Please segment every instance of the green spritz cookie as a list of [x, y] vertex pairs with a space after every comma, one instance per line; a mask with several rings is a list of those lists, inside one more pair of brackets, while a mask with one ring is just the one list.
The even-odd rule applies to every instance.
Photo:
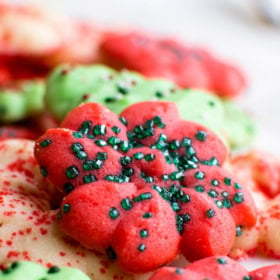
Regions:
[[248, 146], [254, 139], [257, 132], [256, 124], [250, 116], [246, 113], [235, 103], [231, 101], [223, 101], [223, 105], [225, 113], [224, 123], [223, 128], [226, 135], [229, 143], [232, 148], [235, 149]]
[[13, 88], [9, 87], [5, 88], [0, 88], [0, 122], [4, 123], [20, 121], [29, 117], [35, 116], [37, 114], [43, 111], [44, 105], [43, 98], [45, 91], [45, 87], [43, 82], [33, 80], [35, 81], [25, 81], [18, 84]]
[[0, 271], [0, 280], [67, 280], [89, 280], [91, 279], [82, 272], [80, 270], [68, 267], [62, 267], [62, 268], [55, 266], [49, 267], [51, 268], [46, 268], [36, 263], [25, 261], [15, 262], [10, 264], [6, 269]]
[[229, 112], [229, 105], [220, 98], [206, 91], [194, 89], [179, 89], [174, 83], [164, 80], [159, 79], [149, 80], [134, 72], [128, 71], [117, 72], [103, 65], [91, 65], [87, 66], [83, 65], [73, 67], [69, 65], [61, 65], [52, 72], [47, 80], [46, 101], [47, 107], [58, 121], [63, 120], [67, 113], [80, 104], [86, 102], [98, 102], [108, 107], [109, 109], [118, 114], [125, 108], [134, 103], [150, 100], [163, 100], [175, 102], [183, 119], [201, 123], [214, 131], [223, 138], [226, 131], [225, 137], [233, 148], [238, 148], [241, 146], [248, 146], [253, 138], [254, 130], [248, 131], [247, 126], [249, 121], [253, 126], [253, 121], [239, 108], [240, 121], [233, 125], [232, 123], [234, 119]]

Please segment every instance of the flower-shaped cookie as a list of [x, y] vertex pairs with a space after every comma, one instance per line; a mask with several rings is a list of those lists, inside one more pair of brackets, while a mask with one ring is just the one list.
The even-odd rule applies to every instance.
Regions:
[[237, 229], [241, 226], [252, 226], [255, 222], [255, 209], [253, 201], [247, 190], [235, 181], [221, 166], [227, 155], [227, 150], [223, 143], [213, 132], [198, 124], [180, 119], [175, 103], [150, 101], [135, 104], [126, 108], [119, 117], [98, 103], [87, 103], [76, 108], [67, 115], [60, 128], [50, 129], [36, 141], [35, 155], [41, 167], [41, 172], [61, 191], [65, 193], [58, 216], [62, 230], [88, 248], [107, 253], [111, 259], [115, 259], [124, 270], [135, 272], [145, 272], [168, 263], [181, 252], [189, 261], [219, 254], [227, 254], [232, 247]]

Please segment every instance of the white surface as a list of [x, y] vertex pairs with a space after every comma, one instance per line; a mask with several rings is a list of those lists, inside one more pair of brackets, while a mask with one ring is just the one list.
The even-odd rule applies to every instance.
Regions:
[[[80, 18], [86, 18], [97, 22], [112, 25], [134, 26], [151, 32], [175, 36], [187, 42], [205, 46], [224, 57], [240, 65], [246, 72], [250, 81], [250, 85], [246, 93], [240, 100], [244, 107], [251, 111], [259, 123], [260, 133], [257, 145], [280, 156], [280, 99], [280, 30], [262, 21], [258, 15], [253, 0], [148, 0], [81, 0], [77, 1], [71, 0], [48, 0], [44, 2], [56, 8], [62, 12]], [[245, 261], [246, 268], [251, 269], [272, 263], [280, 263], [280, 260], [255, 258], [257, 259]]]

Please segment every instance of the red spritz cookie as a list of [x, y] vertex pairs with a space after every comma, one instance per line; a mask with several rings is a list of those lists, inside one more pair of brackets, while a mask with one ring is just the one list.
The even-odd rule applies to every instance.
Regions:
[[[65, 195], [58, 216], [58, 220], [64, 233], [70, 236], [88, 248], [104, 253], [117, 262], [123, 270], [133, 272], [147, 272], [172, 261], [180, 252], [190, 261], [210, 256], [228, 254], [235, 240], [236, 226], [255, 225], [255, 206], [247, 191], [224, 171], [222, 165], [227, 155], [227, 149], [219, 138], [210, 130], [195, 123], [181, 120], [174, 103], [150, 101], [135, 104], [126, 108], [119, 117], [100, 104], [94, 103], [87, 103], [76, 108], [67, 115], [60, 128], [50, 129], [36, 141], [35, 156], [41, 168], [41, 172]], [[208, 181], [213, 175], [215, 180]]]
[[[46, 267], [61, 266], [74, 267], [79, 269], [86, 273], [91, 279], [106, 280], [110, 279], [135, 280], [143, 280], [142, 276], [136, 276], [127, 274], [120, 271], [106, 256], [91, 250], [85, 248], [62, 233], [56, 219], [58, 195], [56, 191], [46, 181], [40, 173], [39, 167], [33, 155], [34, 141], [19, 139], [9, 139], [0, 141], [0, 152], [1, 156], [0, 167], [0, 220], [1, 224], [0, 231], [0, 269], [6, 267], [10, 262], [26, 261], [30, 261], [38, 263]], [[0, 279], [5, 278], [11, 274], [1, 274]], [[26, 279], [23, 275], [21, 279]]]
[[104, 62], [118, 69], [125, 68], [137, 71], [151, 78], [167, 78], [182, 87], [197, 88], [201, 88], [213, 91], [222, 97], [232, 98], [240, 94], [246, 88], [246, 81], [243, 73], [236, 67], [228, 63], [221, 60], [205, 50], [182, 44], [173, 40], [163, 39], [157, 39], [138, 33], [129, 33], [127, 34], [110, 34], [106, 36], [101, 45], [101, 50], [104, 56]]

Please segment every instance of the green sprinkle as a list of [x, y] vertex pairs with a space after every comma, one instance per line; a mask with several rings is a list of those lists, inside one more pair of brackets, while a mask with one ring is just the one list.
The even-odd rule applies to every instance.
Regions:
[[184, 229], [184, 224], [190, 222], [191, 220], [191, 218], [190, 214], [187, 213], [183, 215], [176, 215], [176, 226], [179, 233], [180, 234], [182, 234]]
[[53, 266], [49, 268], [47, 272], [49, 274], [58, 273], [60, 270], [60, 268], [56, 266]]
[[120, 145], [120, 147], [123, 152], [127, 152], [128, 150], [132, 148], [132, 145], [127, 141], [122, 141]]
[[52, 142], [52, 140], [50, 139], [46, 139], [40, 143], [41, 147], [45, 147], [49, 146]]
[[190, 214], [187, 213], [187, 214], [182, 215], [183, 220], [185, 223], [191, 221], [191, 217]]
[[167, 136], [163, 133], [162, 132], [159, 136], [159, 140], [161, 141], [165, 141], [163, 142], [167, 141]]
[[93, 161], [91, 160], [87, 160], [83, 162], [83, 168], [85, 171], [89, 171], [94, 169], [93, 166]]
[[145, 192], [147, 193], [143, 193], [138, 196], [134, 198], [133, 197], [133, 201], [138, 202], [145, 200], [151, 199], [152, 198], [152, 194], [149, 192]]
[[180, 141], [178, 140], [174, 140], [169, 143], [169, 147], [171, 150], [175, 150], [180, 148]]
[[103, 161], [107, 159], [108, 157], [107, 153], [105, 152], [98, 152], [96, 156], [96, 158]]
[[130, 167], [131, 168], [123, 168], [122, 171], [123, 175], [130, 177], [131, 176], [134, 174], [134, 169]]
[[134, 159], [139, 160], [144, 158], [144, 154], [141, 152], [137, 152], [139, 153], [136, 153], [133, 155]]
[[76, 138], [83, 138], [83, 134], [79, 132], [73, 132], [73, 136]]
[[193, 147], [191, 146], [190, 146], [186, 148], [186, 153], [189, 158], [193, 157], [196, 153]]
[[79, 176], [80, 173], [77, 167], [73, 165], [73, 166], [68, 167], [65, 171], [65, 174], [68, 179], [73, 179]]
[[163, 188], [157, 185], [154, 185], [151, 187], [159, 193], [161, 193], [163, 189]]
[[201, 171], [197, 171], [194, 176], [195, 176], [196, 179], [201, 180], [205, 178], [205, 173]]
[[164, 174], [161, 176], [162, 180], [166, 181], [169, 180], [169, 176], [166, 174]]
[[111, 246], [107, 248], [106, 249], [106, 253], [109, 259], [111, 260], [115, 260], [117, 259], [117, 255], [113, 248]]
[[152, 216], [153, 216], [151, 212], [147, 212], [145, 213], [144, 213], [142, 217], [146, 219], [147, 218], [152, 218]]
[[225, 198], [227, 198], [229, 195], [230, 194], [226, 191], [224, 191], [220, 194]]
[[164, 128], [165, 126], [165, 125], [162, 121], [161, 117], [159, 116], [155, 116], [154, 119], [153, 118], [155, 124], [160, 128]]
[[236, 226], [236, 235], [237, 237], [242, 235], [242, 226]]
[[[249, 276], [245, 276], [244, 275], [243, 280], [252, 280], [252, 277], [248, 275]], [[278, 276], [279, 280], [280, 278], [280, 273]]]
[[223, 203], [219, 200], [216, 200], [215, 203], [216, 204], [218, 208], [222, 208], [223, 207]]
[[84, 121], [78, 131], [80, 133], [85, 135], [89, 133], [92, 123], [91, 121]]
[[145, 129], [143, 125], [137, 125], [136, 127], [135, 125], [134, 131], [136, 134], [141, 133], [143, 133]]
[[70, 211], [71, 207], [71, 205], [69, 204], [64, 204], [62, 208], [62, 210], [64, 213], [68, 213]]
[[72, 151], [77, 152], [78, 152], [84, 149], [83, 145], [79, 143], [73, 143], [71, 147]]
[[117, 137], [113, 136], [112, 136], [108, 138], [108, 143], [112, 146], [117, 145], [121, 143], [121, 139]]
[[117, 101], [117, 98], [115, 97], [106, 97], [104, 100], [105, 103], [113, 103]]
[[98, 146], [103, 147], [103, 146], [107, 146], [107, 142], [106, 141], [102, 139], [97, 139], [99, 140], [95, 140], [95, 144]]
[[210, 209], [206, 211], [206, 216], [209, 218], [213, 218], [215, 215], [215, 211], [212, 209]]
[[171, 185], [170, 189], [170, 193], [173, 195], [176, 195], [180, 193], [180, 188], [174, 184], [175, 185]]
[[132, 162], [132, 158], [131, 157], [126, 155], [127, 156], [121, 157], [120, 158], [120, 162], [122, 166], [125, 166], [131, 163]]
[[122, 198], [121, 205], [124, 210], [128, 210], [132, 209], [133, 206], [131, 200], [128, 198], [124, 198], [123, 200]]
[[166, 143], [167, 137], [165, 134], [161, 133], [158, 138], [157, 142], [155, 144], [156, 149], [157, 149], [161, 151], [165, 149], [166, 147], [167, 149], [168, 144]]
[[181, 210], [181, 208], [179, 204], [177, 203], [179, 202], [174, 201], [176, 202], [171, 202], [171, 206], [174, 211], [176, 212]]
[[120, 84], [118, 84], [117, 87], [118, 92], [119, 92], [124, 95], [128, 94], [129, 92], [129, 88], [127, 86]]
[[224, 199], [223, 202], [223, 206], [227, 208], [228, 209], [232, 207], [233, 206], [231, 200], [228, 199]]
[[234, 196], [234, 198], [233, 198], [236, 203], [242, 203], [244, 200], [244, 194], [240, 192], [237, 192]]
[[192, 145], [192, 142], [190, 138], [185, 137], [182, 139], [181, 146], [184, 147], [188, 147]]
[[95, 125], [93, 128], [93, 134], [98, 135], [106, 135], [107, 129], [106, 130], [106, 125], [102, 124], [103, 125]]
[[72, 151], [74, 152], [78, 159], [83, 160], [87, 158], [88, 156], [84, 150], [84, 146], [83, 148], [82, 144], [78, 143], [73, 143], [71, 147]]
[[175, 270], [175, 274], [180, 274], [178, 275], [183, 274], [183, 269], [181, 268], [176, 268]]
[[216, 192], [216, 191], [211, 189], [211, 190], [208, 191], [208, 195], [212, 198], [214, 198], [218, 197], [218, 192]]
[[111, 129], [115, 134], [119, 134], [121, 130], [119, 127], [115, 126], [114, 125]]
[[214, 157], [213, 157], [209, 160], [205, 160], [201, 161], [202, 164], [210, 166], [219, 166], [219, 164], [218, 160]]
[[93, 161], [93, 168], [96, 169], [100, 169], [104, 164], [105, 163], [101, 160], [97, 159]]
[[80, 151], [76, 153], [77, 158], [81, 160], [83, 160], [87, 158], [89, 156], [85, 153], [87, 152], [81, 151]]
[[145, 238], [146, 238], [150, 235], [149, 234], [148, 230], [145, 229], [141, 229], [140, 232], [140, 237]]
[[15, 269], [19, 267], [19, 262], [15, 261], [16, 262], [11, 263], [10, 267], [13, 269]]
[[206, 141], [207, 133], [204, 131], [197, 131], [196, 135], [195, 136], [196, 139], [202, 142], [205, 142]]
[[110, 181], [115, 181], [115, 176], [113, 175], [107, 175], [105, 178], [105, 180]]
[[213, 179], [212, 181], [211, 179], [211, 184], [214, 186], [219, 186], [220, 183], [219, 182], [217, 179]]
[[93, 175], [85, 175], [83, 178], [83, 182], [86, 184], [91, 183], [95, 181], [96, 181], [96, 177]]
[[197, 185], [195, 188], [195, 190], [198, 192], [202, 192], [200, 193], [204, 192], [205, 189], [204, 188], [202, 185]]
[[187, 203], [191, 201], [191, 197], [187, 194], [183, 195], [181, 198], [181, 200], [183, 203]]
[[109, 214], [110, 218], [114, 219], [118, 218], [120, 214], [118, 210], [116, 209], [118, 208], [112, 207], [111, 207], [109, 211]]
[[217, 261], [219, 264], [227, 264], [226, 260], [223, 258], [218, 258]]
[[68, 182], [64, 184], [63, 187], [64, 191], [68, 194], [69, 193], [74, 189], [74, 185], [72, 185], [72, 184]]
[[154, 178], [151, 176], [146, 176], [145, 178], [145, 182], [148, 183], [153, 183], [154, 182]]
[[154, 160], [156, 156], [154, 155], [156, 154], [146, 154], [144, 157], [146, 161], [149, 161], [147, 162]]
[[108, 175], [104, 178], [105, 180], [118, 183], [129, 182], [129, 177], [126, 176], [122, 174], [118, 175]]
[[242, 186], [238, 183], [234, 183], [234, 185], [235, 189], [239, 189], [238, 190], [242, 189]]
[[224, 178], [224, 183], [229, 186], [230, 184], [231, 186], [231, 179], [227, 177]]
[[137, 249], [138, 249], [138, 251], [142, 252], [146, 250], [146, 245], [144, 244], [140, 244]]
[[127, 120], [123, 117], [120, 117], [119, 120], [125, 125], [129, 124], [128, 123]]
[[46, 167], [41, 166], [40, 168], [40, 172], [43, 177], [47, 177], [48, 175], [48, 173]]
[[179, 181], [183, 180], [185, 176], [184, 177], [184, 172], [180, 171], [176, 172], [178, 171], [174, 172], [172, 172], [169, 176], [170, 180], [174, 181], [179, 180]]
[[156, 91], [155, 94], [156, 97], [159, 98], [159, 99], [164, 97], [164, 94], [160, 91]]
[[128, 131], [127, 134], [127, 136], [130, 141], [134, 141], [134, 140], [136, 136], [137, 135], [133, 132], [132, 131]]

